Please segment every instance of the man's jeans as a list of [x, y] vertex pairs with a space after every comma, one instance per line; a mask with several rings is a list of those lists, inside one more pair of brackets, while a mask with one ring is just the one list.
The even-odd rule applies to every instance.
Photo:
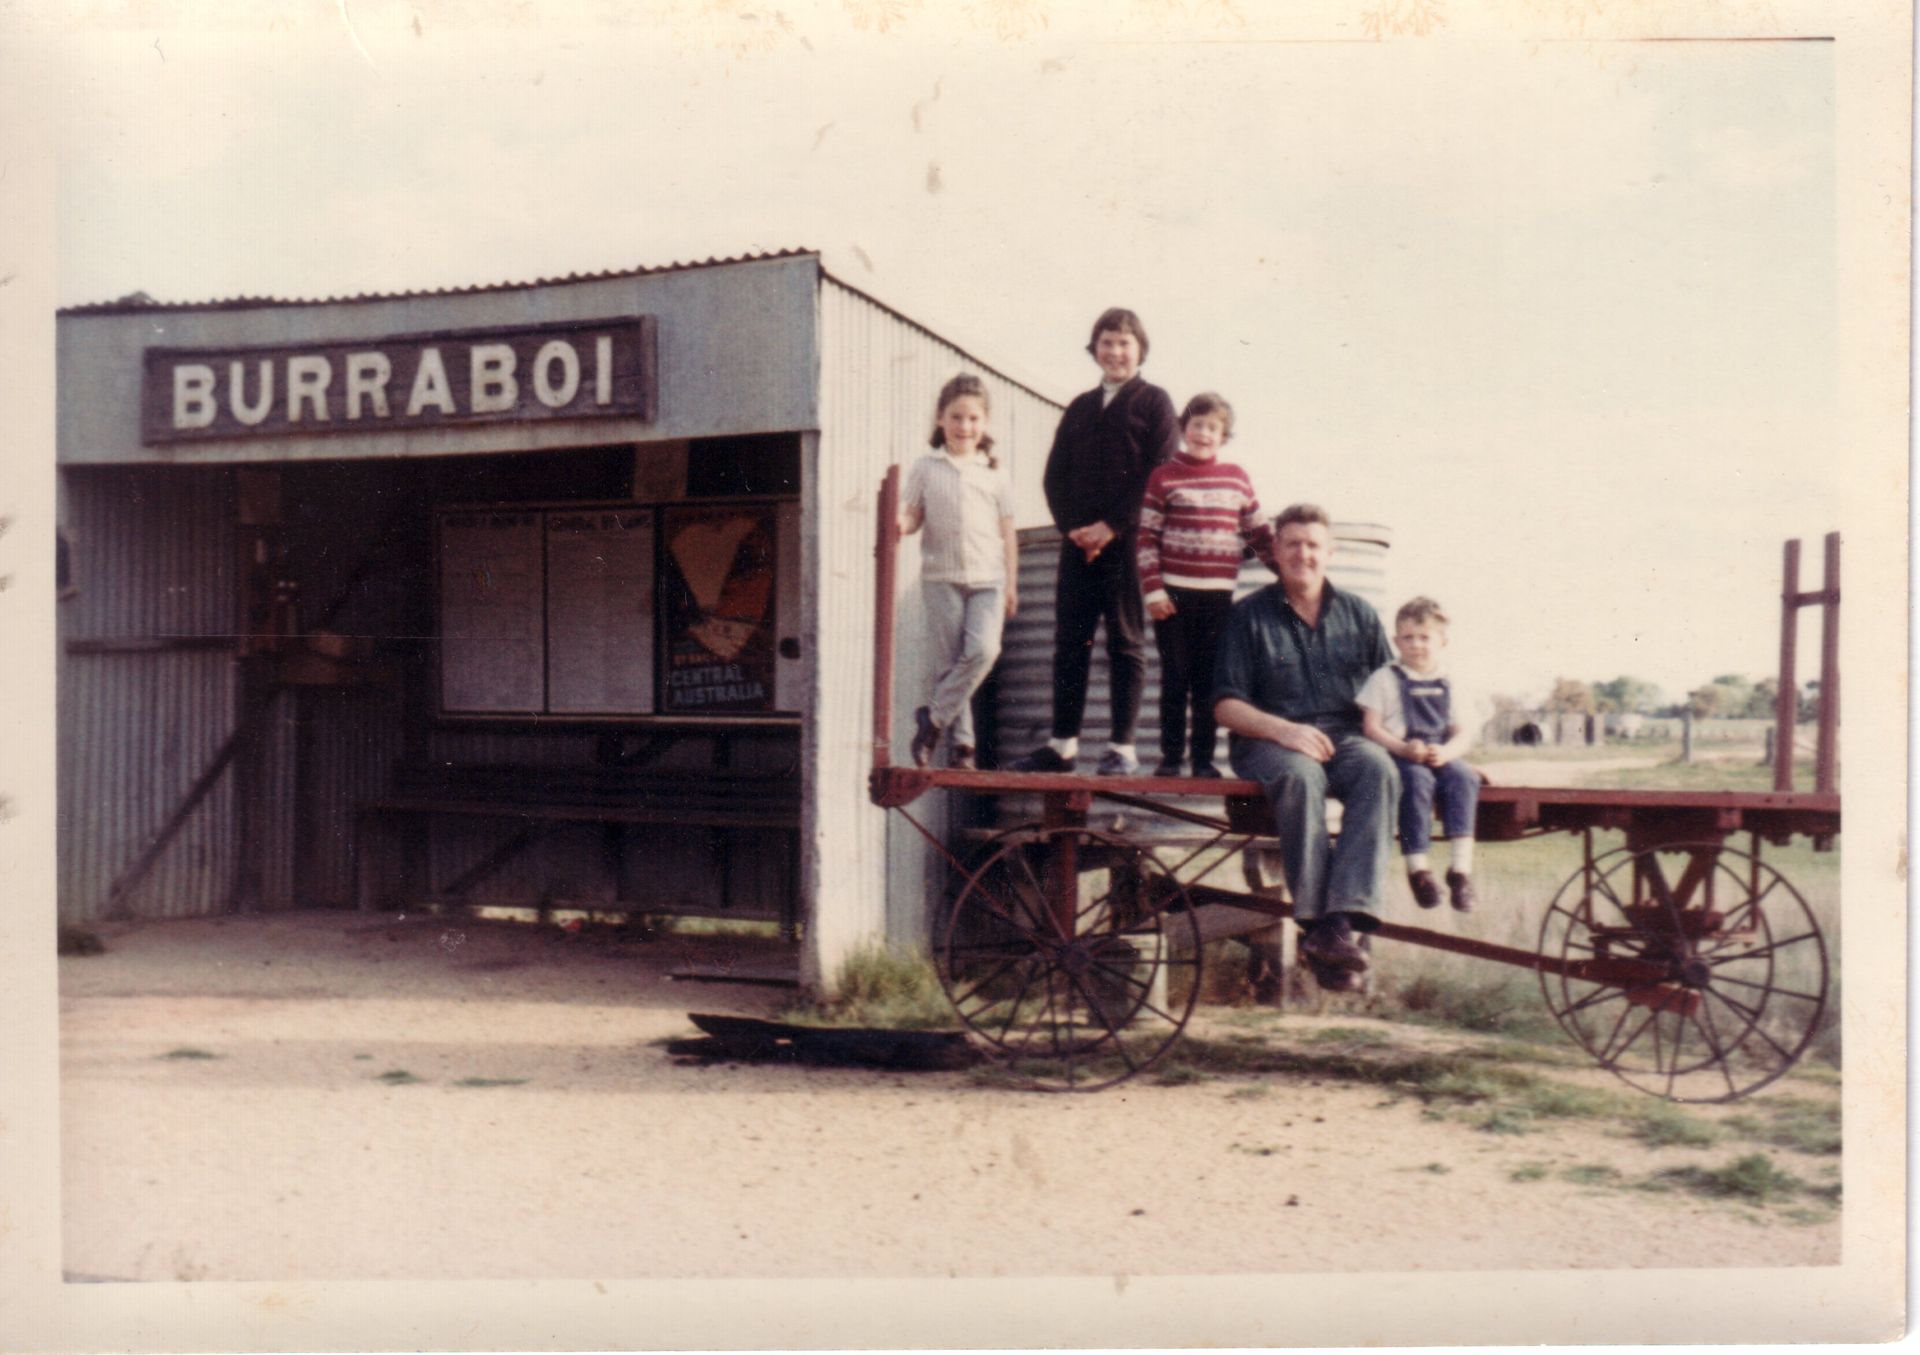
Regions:
[[[1362, 914], [1377, 921], [1383, 910], [1383, 889], [1390, 860], [1401, 781], [1391, 756], [1379, 745], [1358, 734], [1329, 735], [1336, 749], [1332, 760], [1324, 764], [1267, 740], [1234, 737], [1230, 762], [1237, 776], [1261, 783], [1274, 812], [1276, 829], [1296, 919], [1304, 924], [1332, 912]], [[1342, 802], [1342, 823], [1337, 847], [1330, 847], [1326, 823], [1326, 801], [1329, 796]]]

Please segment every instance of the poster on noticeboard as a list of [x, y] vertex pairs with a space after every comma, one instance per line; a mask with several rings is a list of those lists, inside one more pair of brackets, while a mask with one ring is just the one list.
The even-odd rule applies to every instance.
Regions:
[[732, 714], [770, 712], [775, 710], [777, 507], [771, 503], [670, 507], [663, 516], [660, 591], [664, 658], [659, 708], [665, 714]]

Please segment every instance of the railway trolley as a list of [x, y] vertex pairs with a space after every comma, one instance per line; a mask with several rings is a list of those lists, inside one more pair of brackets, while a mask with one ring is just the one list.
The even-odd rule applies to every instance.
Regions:
[[[1240, 937], [1270, 975], [1281, 972], [1291, 902], [1273, 867], [1272, 817], [1259, 785], [1247, 780], [1002, 772], [894, 766], [891, 728], [898, 471], [891, 471], [879, 492], [872, 802], [907, 818], [953, 868], [933, 943], [941, 980], [961, 1022], [1030, 1086], [1046, 1090], [1097, 1091], [1146, 1071], [1177, 1044], [1198, 1002], [1207, 943]], [[1677, 1101], [1733, 1101], [1771, 1083], [1795, 1064], [1821, 1027], [1829, 1003], [1831, 954], [1818, 919], [1802, 893], [1762, 853], [1799, 836], [1830, 849], [1840, 829], [1840, 798], [1833, 786], [1838, 537], [1828, 537], [1826, 588], [1809, 594], [1797, 590], [1797, 543], [1788, 543], [1785, 608], [1822, 604], [1826, 621], [1816, 790], [1790, 789], [1791, 741], [1784, 743], [1775, 790], [1738, 792], [1483, 786], [1476, 837], [1494, 844], [1555, 832], [1579, 836], [1583, 858], [1549, 903], [1534, 950], [1384, 920], [1371, 937], [1432, 948], [1532, 971], [1560, 1028], [1599, 1064], [1639, 1090]], [[1038, 797], [1038, 814], [955, 853], [914, 814], [915, 802], [932, 790]], [[1179, 824], [1187, 836], [1172, 850], [1144, 830], [1155, 822]], [[1792, 625], [1783, 626], [1782, 690], [1792, 695]], [[1623, 832], [1622, 846], [1596, 851], [1596, 832]]]

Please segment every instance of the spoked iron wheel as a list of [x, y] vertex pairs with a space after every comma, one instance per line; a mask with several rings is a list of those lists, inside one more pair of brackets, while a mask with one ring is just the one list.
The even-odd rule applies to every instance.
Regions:
[[1110, 833], [1078, 826], [1055, 826], [1007, 836], [967, 879], [954, 904], [941, 956], [941, 980], [960, 1018], [1004, 1057], [1008, 1069], [1032, 1087], [1052, 1091], [1093, 1091], [1132, 1077], [1156, 1062], [1179, 1037], [1197, 999], [1201, 934], [1186, 891], [1152, 853]]
[[1748, 1095], [1780, 1077], [1798, 1059], [1821, 1025], [1828, 993], [1827, 953], [1821, 929], [1805, 899], [1780, 873], [1753, 855], [1713, 843], [1688, 843], [1633, 852], [1622, 848], [1591, 861], [1562, 886], [1543, 922], [1539, 954], [1564, 972], [1540, 971], [1545, 998], [1563, 1029], [1604, 1067], [1640, 1090], [1679, 1102], [1722, 1102]]

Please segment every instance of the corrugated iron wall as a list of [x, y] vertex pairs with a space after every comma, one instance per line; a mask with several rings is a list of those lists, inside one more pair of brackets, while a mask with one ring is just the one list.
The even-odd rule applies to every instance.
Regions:
[[[927, 449], [939, 387], [959, 371], [975, 371], [987, 381], [997, 452], [1013, 467], [1043, 456], [1062, 408], [986, 368], [959, 349], [824, 274], [821, 287], [821, 436], [807, 463], [805, 576], [819, 586], [809, 590], [809, 634], [815, 637], [815, 688], [807, 730], [803, 871], [813, 907], [806, 979], [830, 979], [837, 960], [863, 941], [883, 936], [895, 944], [924, 944], [929, 938], [929, 889], [939, 860], [908, 824], [871, 806], [865, 790], [871, 762], [875, 497], [887, 466], [911, 461]], [[913, 707], [924, 700], [925, 640], [918, 621], [919, 551], [911, 540], [902, 550], [896, 609], [899, 618], [893, 708], [895, 761], [905, 760]], [[949, 833], [949, 808], [937, 793], [916, 802], [912, 811], [936, 833]]]
[[[234, 729], [237, 699], [232, 637], [235, 631], [235, 551], [231, 474], [224, 469], [146, 468], [63, 472], [60, 521], [68, 540], [71, 585], [58, 610], [59, 916], [77, 922], [104, 916], [110, 885], [162, 825]], [[201, 803], [122, 908], [136, 916], [177, 917], [219, 912], [226, 906], [234, 883], [236, 849], [230, 774]]]
[[[994, 685], [996, 742], [1002, 760], [1040, 746], [1051, 733], [1052, 669], [1056, 577], [1061, 536], [1050, 526], [1021, 531], [1021, 612], [1006, 628], [1003, 654]], [[1398, 601], [1387, 593], [1387, 560], [1391, 542], [1391, 530], [1376, 524], [1334, 524], [1338, 548], [1328, 570], [1333, 584], [1359, 594], [1388, 616]], [[1096, 637], [1088, 701], [1081, 734], [1083, 770], [1091, 770], [1092, 760], [1103, 750], [1111, 728], [1109, 664], [1103, 629]], [[1157, 760], [1159, 727], [1159, 668], [1149, 626], [1147, 682], [1135, 744], [1147, 769]], [[1245, 562], [1236, 592], [1240, 597], [1275, 580], [1264, 564]], [[1222, 733], [1217, 755], [1224, 765], [1226, 738]]]

